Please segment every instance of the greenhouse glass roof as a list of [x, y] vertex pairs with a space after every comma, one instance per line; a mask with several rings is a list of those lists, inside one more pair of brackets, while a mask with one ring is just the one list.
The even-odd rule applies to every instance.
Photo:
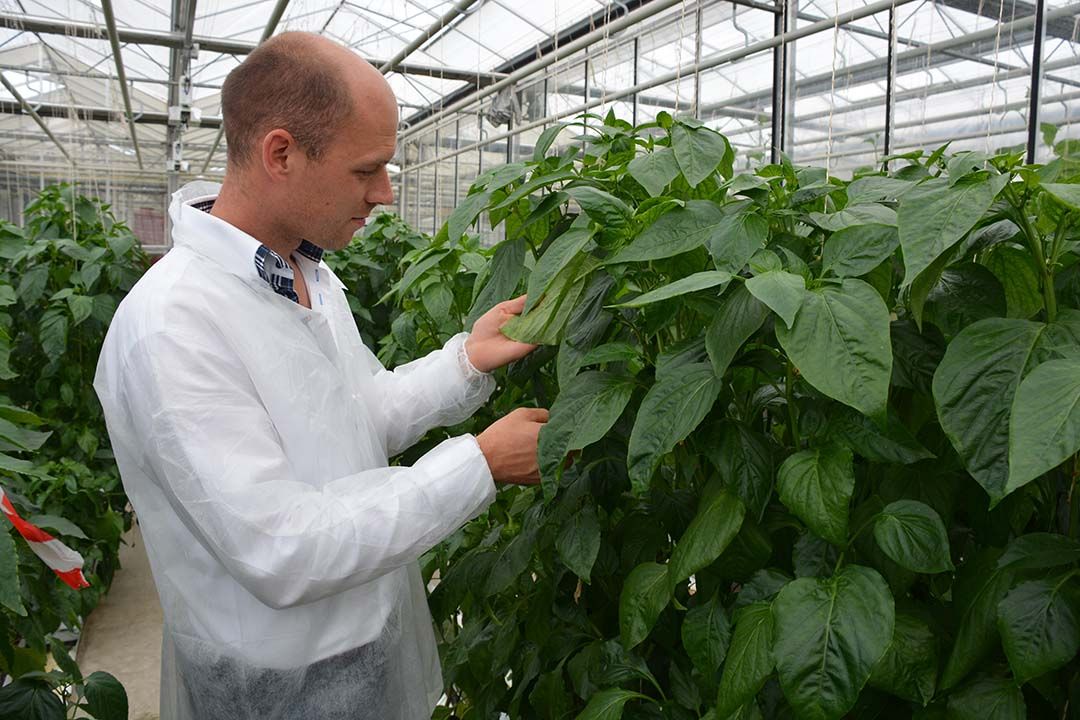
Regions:
[[[1052, 122], [1072, 124], [1080, 98], [1079, 0], [895, 0], [892, 56], [888, 7], [831, 28], [831, 19], [877, 5], [865, 0], [681, 0], [456, 0], [0, 0], [0, 166], [4, 171], [101, 173], [158, 183], [166, 175], [220, 175], [225, 162], [220, 127], [220, 87], [225, 77], [261, 39], [285, 30], [310, 30], [341, 42], [384, 69], [399, 100], [404, 139], [417, 139], [443, 127], [440, 147], [490, 136], [484, 108], [467, 100], [569, 41], [647, 6], [665, 9], [632, 27], [622, 27], [610, 45], [597, 42], [514, 84], [516, 91], [544, 81], [543, 102], [507, 127], [526, 131], [588, 105], [594, 111], [617, 110], [640, 119], [663, 109], [695, 113], [749, 149], [767, 142], [778, 76], [788, 90], [789, 133], [815, 160], [837, 151], [837, 143], [879, 130], [889, 77], [887, 57], [896, 69], [890, 91], [894, 139], [916, 144], [954, 137], [974, 138], [994, 124], [1011, 144], [1024, 137], [1033, 63], [1033, 21], [1037, 7], [1046, 14], [1043, 90]], [[788, 8], [788, 34], [824, 22], [829, 29], [790, 42], [787, 75], [775, 74], [772, 45], [781, 8]], [[633, 94], [626, 89], [656, 78], [663, 80]], [[461, 134], [450, 140], [447, 123], [457, 123]]]

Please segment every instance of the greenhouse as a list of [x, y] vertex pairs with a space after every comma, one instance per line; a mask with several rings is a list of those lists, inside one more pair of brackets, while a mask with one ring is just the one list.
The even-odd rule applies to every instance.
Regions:
[[5, 0], [0, 14], [0, 720], [427, 720], [839, 720], [1080, 718], [1080, 3], [1076, 0], [134, 0]]

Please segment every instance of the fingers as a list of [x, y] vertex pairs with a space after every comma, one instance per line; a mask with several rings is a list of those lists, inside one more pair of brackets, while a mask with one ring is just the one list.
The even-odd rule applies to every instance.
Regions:
[[540, 423], [547, 423], [550, 415], [548, 409], [538, 408], [518, 408], [515, 412], [519, 413], [525, 420]]
[[501, 309], [509, 313], [517, 315], [521, 314], [523, 312], [527, 299], [527, 295], [522, 295], [518, 297], [504, 302], [500, 304]]

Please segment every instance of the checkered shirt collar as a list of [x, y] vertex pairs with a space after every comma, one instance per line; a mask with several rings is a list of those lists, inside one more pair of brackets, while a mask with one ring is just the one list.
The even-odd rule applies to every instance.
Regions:
[[[278, 294], [298, 303], [299, 299], [294, 287], [295, 276], [292, 268], [284, 258], [267, 246], [259, 244], [253, 259], [257, 274]], [[296, 252], [316, 263], [320, 262], [325, 251], [307, 240], [302, 240]], [[191, 203], [191, 207], [209, 214], [214, 207], [215, 198], [210, 198]]]

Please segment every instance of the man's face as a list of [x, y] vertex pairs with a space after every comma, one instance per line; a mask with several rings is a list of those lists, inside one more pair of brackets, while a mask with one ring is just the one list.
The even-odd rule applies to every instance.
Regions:
[[335, 135], [321, 157], [315, 161], [305, 158], [302, 172], [297, 175], [294, 187], [296, 226], [303, 238], [329, 251], [345, 248], [376, 206], [392, 204], [394, 197], [386, 165], [392, 158], [396, 145], [397, 115], [395, 106], [369, 109], [352, 117]]

